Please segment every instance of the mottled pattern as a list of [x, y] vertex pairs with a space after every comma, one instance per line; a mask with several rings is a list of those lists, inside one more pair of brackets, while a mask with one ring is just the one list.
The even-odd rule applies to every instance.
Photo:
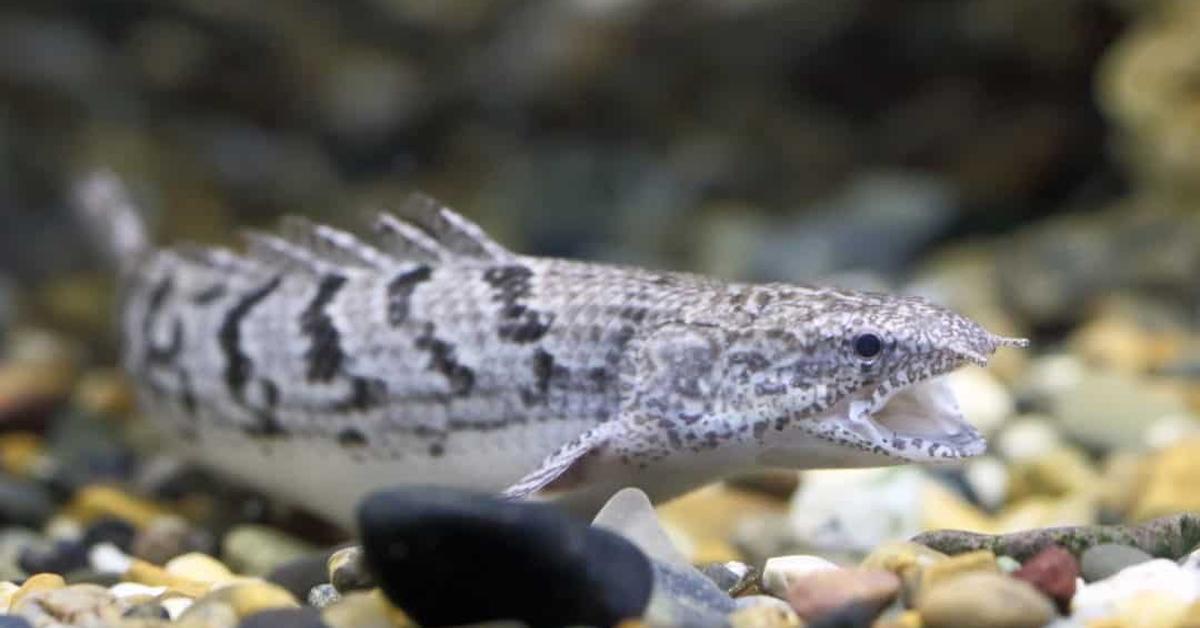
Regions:
[[[999, 345], [1015, 344], [925, 300], [800, 286], [730, 284], [699, 276], [516, 255], [491, 241], [475, 225], [421, 197], [398, 217], [381, 216], [371, 240], [294, 219], [276, 236], [253, 234], [245, 254], [185, 248], [137, 252], [143, 260], [126, 274], [129, 287], [125, 306], [126, 364], [140, 382], [146, 411], [173, 425], [198, 458], [345, 520], [356, 497], [370, 488], [398, 483], [448, 484], [507, 491], [510, 496], [562, 494], [593, 503], [620, 486], [635, 483], [660, 500], [731, 472], [766, 466], [855, 466], [967, 456], [981, 452], [982, 440], [968, 427], [911, 433], [882, 429], [870, 419], [893, 394], [967, 362], [983, 363]], [[865, 332], [878, 336], [882, 350], [868, 359], [855, 355], [855, 340]]]

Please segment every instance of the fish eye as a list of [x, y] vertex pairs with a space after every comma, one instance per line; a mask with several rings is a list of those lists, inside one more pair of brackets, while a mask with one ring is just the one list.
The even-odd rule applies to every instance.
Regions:
[[877, 334], [869, 333], [863, 333], [854, 338], [853, 343], [853, 350], [860, 358], [869, 359], [877, 357], [881, 352], [883, 348], [883, 343], [881, 338]]

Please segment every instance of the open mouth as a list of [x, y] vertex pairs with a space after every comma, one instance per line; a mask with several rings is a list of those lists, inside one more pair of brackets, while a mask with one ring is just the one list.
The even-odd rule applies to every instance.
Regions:
[[884, 450], [883, 453], [911, 461], [928, 461], [974, 457], [986, 451], [986, 441], [976, 428], [965, 421], [945, 374], [911, 384], [890, 389], [881, 384], [846, 400], [843, 417], [848, 420], [850, 429]]

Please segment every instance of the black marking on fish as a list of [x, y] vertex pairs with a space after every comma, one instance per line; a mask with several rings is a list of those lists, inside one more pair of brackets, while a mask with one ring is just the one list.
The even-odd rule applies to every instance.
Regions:
[[333, 274], [323, 277], [319, 284], [316, 295], [300, 317], [301, 331], [310, 339], [310, 344], [304, 355], [307, 362], [307, 379], [311, 382], [330, 382], [341, 372], [345, 354], [340, 344], [340, 335], [326, 308], [336, 297], [338, 293], [346, 284], [347, 279], [344, 275]]
[[282, 277], [276, 276], [261, 286], [244, 295], [228, 312], [218, 330], [218, 341], [226, 359], [224, 378], [232, 397], [240, 403], [244, 403], [245, 388], [253, 373], [253, 363], [241, 347], [241, 323], [255, 307], [273, 293], [281, 285]]
[[521, 302], [532, 293], [531, 278], [534, 271], [522, 265], [507, 265], [487, 269], [484, 273], [484, 280], [497, 291], [492, 298], [502, 304], [500, 325], [498, 331], [501, 338], [520, 344], [530, 343], [541, 339], [549, 330], [554, 320], [554, 313], [536, 311]]
[[376, 378], [356, 376], [351, 379], [351, 392], [348, 398], [335, 406], [334, 410], [338, 412], [353, 411], [365, 412], [382, 405], [386, 402], [388, 394], [388, 386], [386, 381]]
[[399, 274], [387, 285], [387, 294], [388, 322], [394, 326], [400, 326], [408, 320], [410, 312], [410, 299], [417, 286], [421, 283], [430, 279], [432, 272], [430, 266], [422, 265], [412, 270]]
[[337, 441], [342, 447], [353, 448], [362, 447], [368, 444], [367, 436], [360, 429], [353, 427], [348, 427], [339, 431], [337, 435]]
[[201, 306], [209, 305], [218, 301], [227, 295], [228, 289], [226, 285], [222, 283], [217, 283], [192, 295], [191, 302], [196, 305]]
[[423, 334], [416, 339], [415, 345], [417, 349], [428, 352], [430, 356], [429, 368], [442, 374], [448, 380], [451, 389], [450, 394], [456, 396], [468, 396], [474, 387], [475, 379], [475, 372], [468, 367], [457, 362], [454, 345], [437, 338], [434, 334], [434, 328], [432, 324], [427, 324]]

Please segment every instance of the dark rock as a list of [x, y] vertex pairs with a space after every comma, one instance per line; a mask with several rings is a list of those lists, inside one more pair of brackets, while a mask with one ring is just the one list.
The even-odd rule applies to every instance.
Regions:
[[[1061, 612], [1068, 613], [1071, 600], [1076, 590], [1076, 579], [1080, 573], [1079, 564], [1071, 553], [1060, 547], [1052, 546], [1044, 549], [1024, 563], [1021, 568], [1013, 573], [1013, 577], [1026, 581], [1053, 600]], [[1087, 551], [1094, 551], [1098, 546]]]
[[1137, 525], [1112, 525], [1072, 526], [1036, 529], [1002, 535], [989, 535], [956, 530], [943, 530], [926, 532], [913, 537], [912, 541], [951, 555], [982, 549], [990, 550], [999, 555], [1008, 555], [1023, 561], [1030, 558], [1045, 548], [1054, 545], [1061, 546], [1077, 556], [1096, 545], [1113, 543], [1137, 548], [1153, 556], [1175, 560], [1184, 556], [1200, 542], [1200, 514], [1184, 513], [1151, 520]]
[[47, 545], [36, 544], [28, 546], [21, 552], [18, 563], [25, 572], [31, 574], [47, 572], [61, 574], [86, 567], [88, 563], [87, 546], [78, 541], [63, 540]]
[[420, 625], [455, 625], [502, 619], [520, 620], [531, 626], [611, 625], [643, 614], [655, 585], [655, 575], [648, 558], [632, 544], [612, 532], [588, 527], [546, 504], [505, 502], [489, 496], [441, 489], [406, 488], [376, 493], [365, 500], [358, 513], [365, 557], [386, 595]]
[[290, 609], [276, 609], [256, 613], [245, 618], [238, 624], [238, 628], [328, 628], [328, 626], [321, 618], [320, 612], [314, 608], [292, 608]]
[[1128, 567], [1152, 560], [1154, 557], [1141, 550], [1131, 546], [1114, 543], [1102, 543], [1085, 550], [1080, 558], [1080, 570], [1086, 582], [1093, 582], [1107, 578]]
[[305, 600], [311, 588], [328, 581], [327, 568], [328, 552], [321, 552], [288, 561], [274, 568], [266, 577], [268, 581], [278, 585], [287, 590], [298, 600]]
[[39, 484], [6, 474], [0, 474], [0, 523], [7, 525], [17, 525], [36, 528], [40, 527], [55, 513], [55, 503], [49, 492]]
[[84, 544], [89, 547], [102, 543], [109, 543], [128, 553], [132, 546], [137, 530], [130, 522], [111, 517], [105, 517], [90, 524], [85, 530], [83, 540]]

